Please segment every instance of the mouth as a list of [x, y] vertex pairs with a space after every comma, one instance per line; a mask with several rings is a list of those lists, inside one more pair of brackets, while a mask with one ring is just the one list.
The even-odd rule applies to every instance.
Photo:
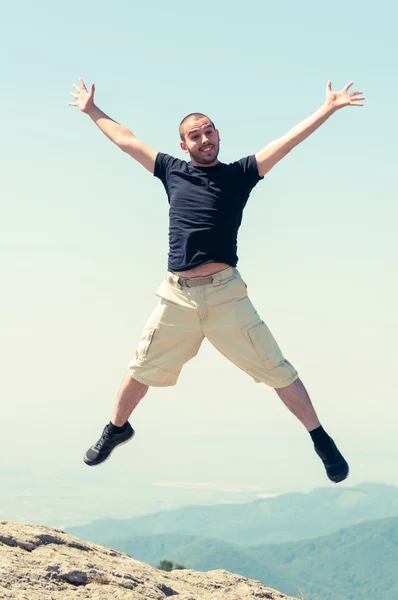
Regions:
[[214, 148], [214, 146], [210, 145], [211, 146], [206, 146], [202, 148], [201, 147], [201, 152], [203, 152], [207, 154], [211, 152]]

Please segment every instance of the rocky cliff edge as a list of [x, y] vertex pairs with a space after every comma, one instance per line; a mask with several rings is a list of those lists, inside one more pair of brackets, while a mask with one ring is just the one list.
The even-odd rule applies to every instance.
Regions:
[[18, 600], [79, 600], [83, 599], [104, 600], [162, 600], [167, 597], [175, 596], [177, 600], [295, 600], [260, 583], [223, 570], [217, 570], [204, 573], [191, 570], [177, 570], [167, 573], [135, 560], [125, 554], [80, 540], [64, 532], [47, 527], [0, 521], [0, 598]]

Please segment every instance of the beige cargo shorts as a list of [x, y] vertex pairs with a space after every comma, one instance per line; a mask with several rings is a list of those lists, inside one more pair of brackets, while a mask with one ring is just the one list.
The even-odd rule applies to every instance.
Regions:
[[285, 359], [271, 332], [259, 316], [247, 295], [247, 287], [236, 268], [230, 267], [208, 277], [182, 278], [169, 272], [155, 294], [160, 300], [145, 327], [137, 348], [135, 357], [128, 366], [131, 377], [149, 386], [171, 386], [176, 384], [183, 365], [197, 354], [204, 337], [227, 358], [253, 378], [255, 382], [262, 382], [274, 388], [286, 387], [298, 378], [298, 374], [291, 364]]

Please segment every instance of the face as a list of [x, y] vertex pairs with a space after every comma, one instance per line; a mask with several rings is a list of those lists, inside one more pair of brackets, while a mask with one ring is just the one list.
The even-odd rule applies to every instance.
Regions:
[[206, 116], [199, 119], [192, 118], [185, 122], [183, 128], [184, 140], [179, 143], [184, 152], [188, 153], [194, 166], [215, 166], [218, 162], [219, 144], [220, 140], [218, 130], [214, 129], [210, 121]]

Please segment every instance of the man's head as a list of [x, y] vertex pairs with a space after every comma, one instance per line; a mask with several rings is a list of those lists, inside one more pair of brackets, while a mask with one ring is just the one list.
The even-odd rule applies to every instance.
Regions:
[[219, 144], [220, 140], [219, 133], [214, 124], [207, 116], [201, 113], [191, 113], [182, 120], [179, 127], [179, 131], [181, 140], [180, 145], [183, 151], [188, 153], [194, 166], [212, 166], [218, 163]]

